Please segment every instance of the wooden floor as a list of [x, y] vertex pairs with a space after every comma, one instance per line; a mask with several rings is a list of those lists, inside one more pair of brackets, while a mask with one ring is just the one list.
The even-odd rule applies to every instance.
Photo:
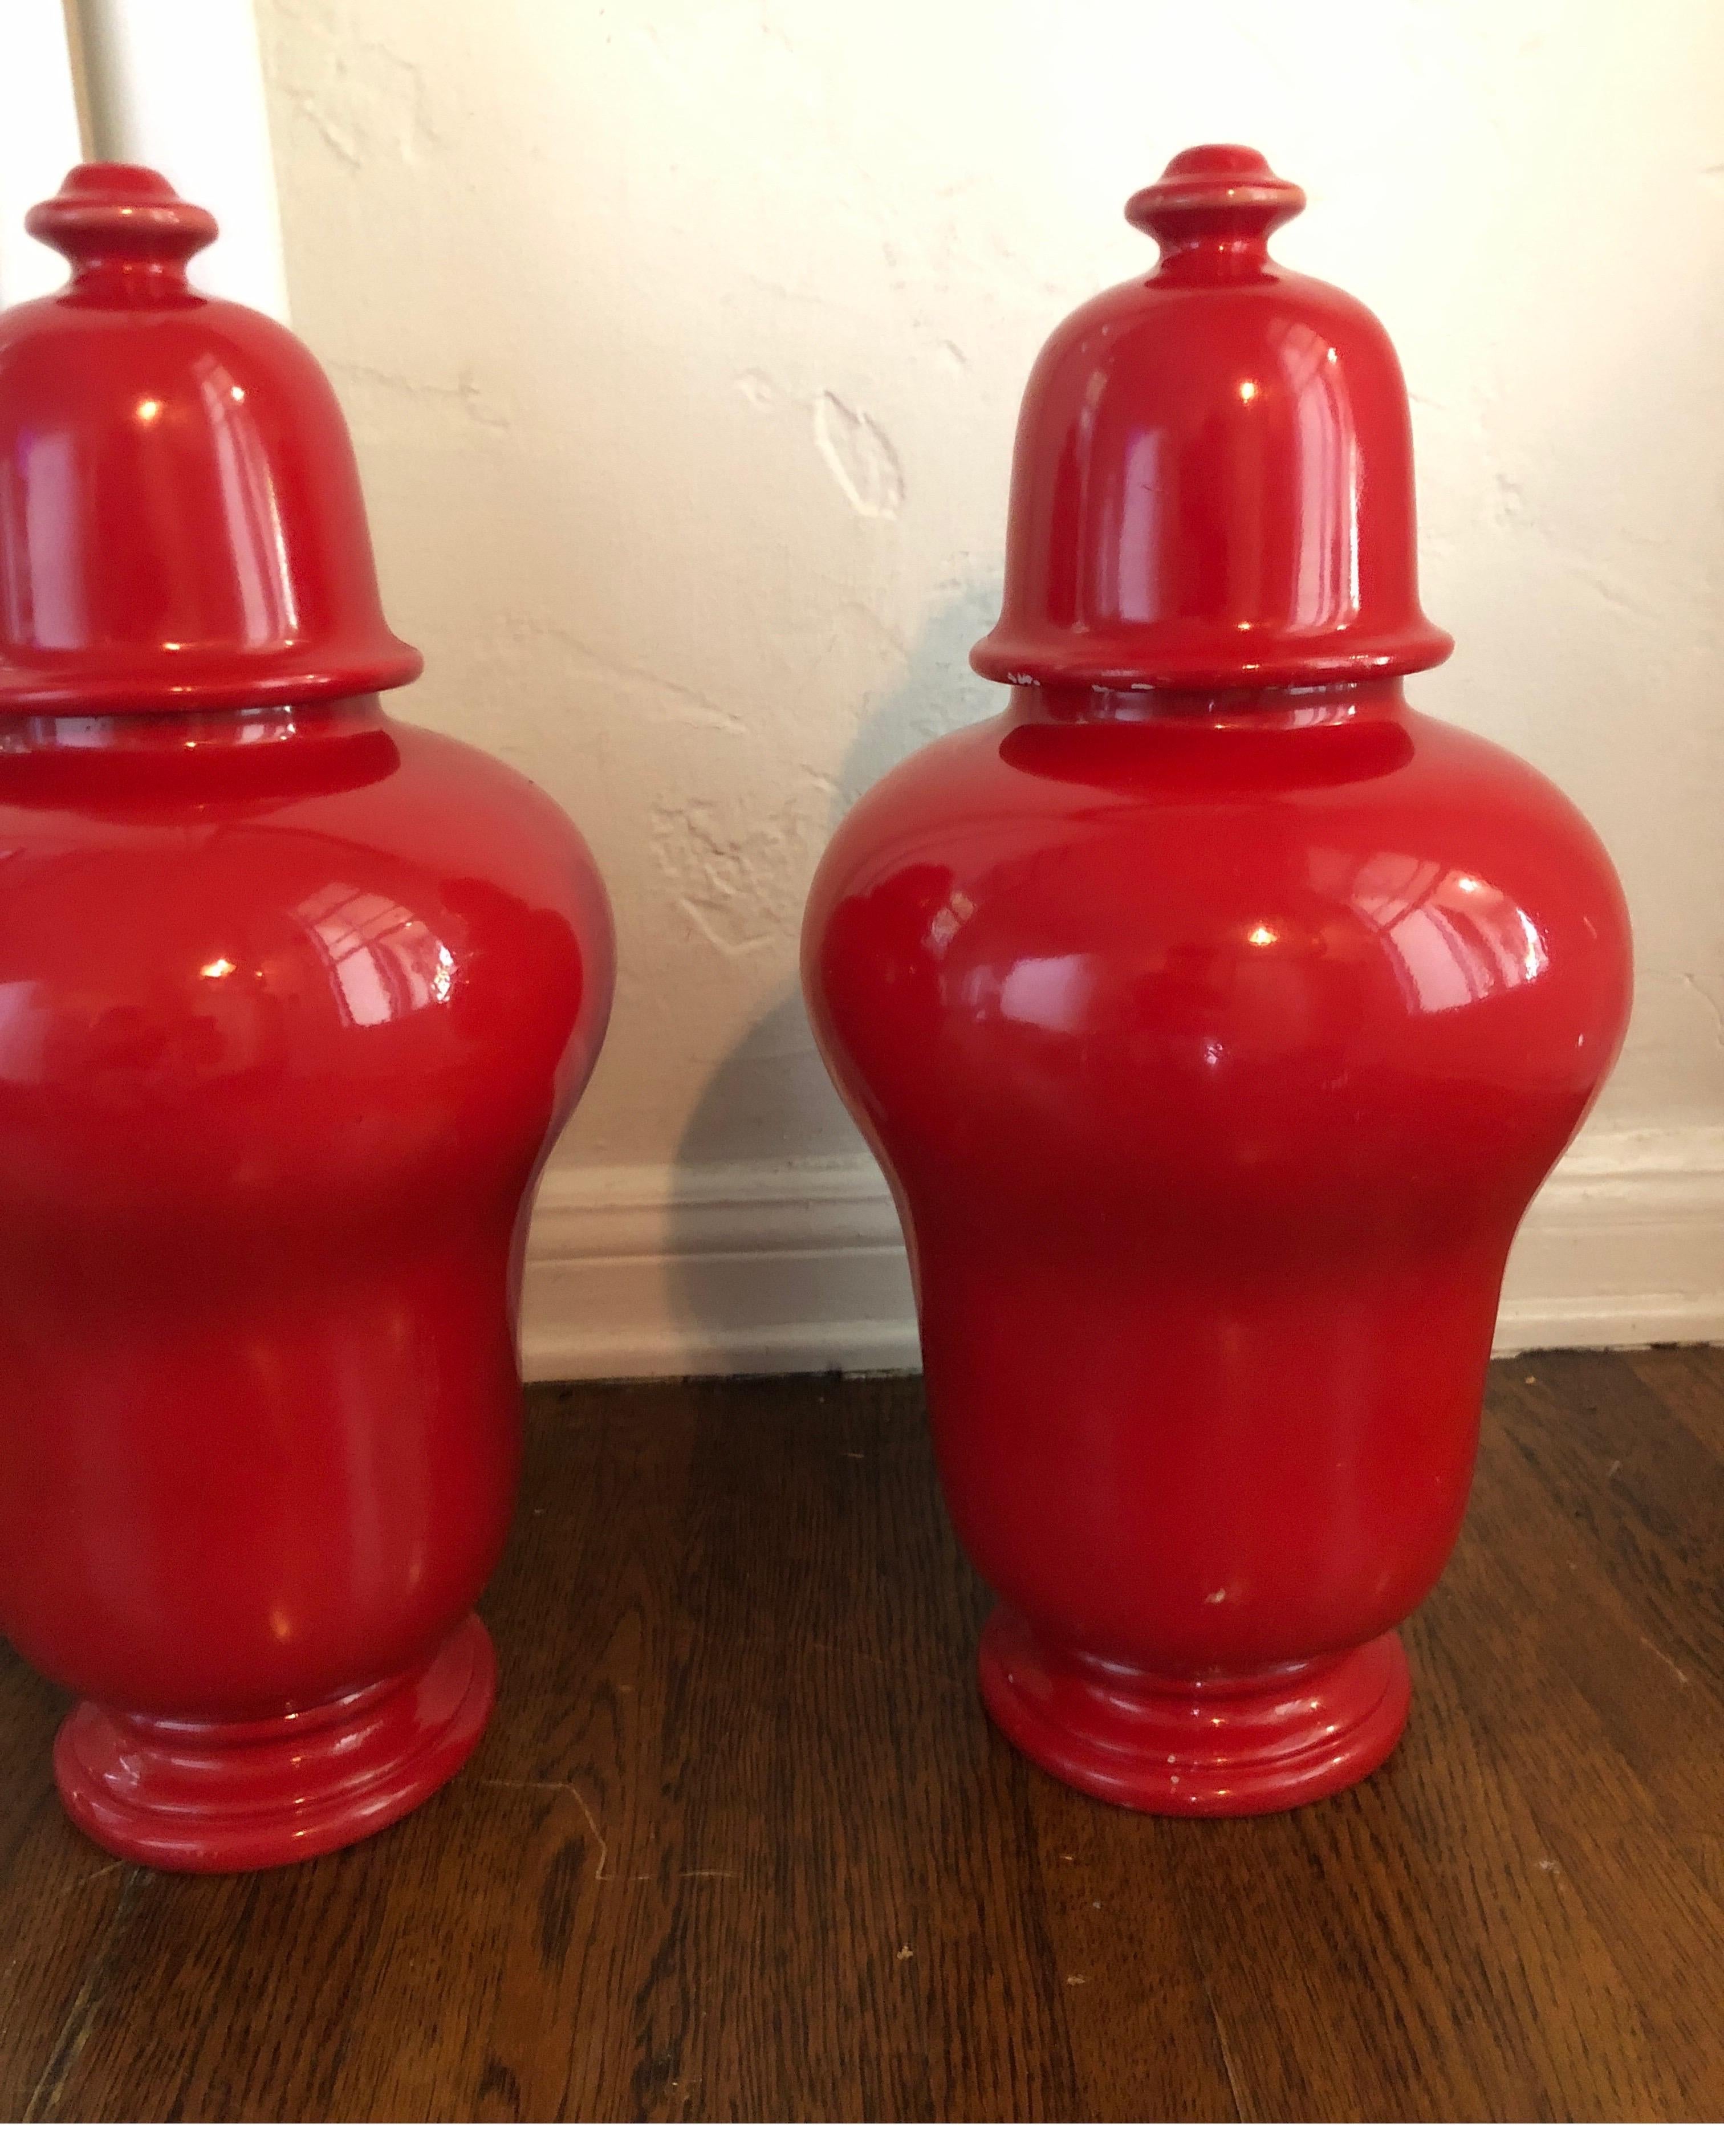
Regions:
[[1444, 1584], [1406, 1631], [1416, 1680], [1413, 1722], [1398, 1755], [1363, 1787], [1294, 1815], [1244, 1823], [1158, 1822], [1091, 1803], [1031, 1769], [990, 1731], [972, 1684], [972, 1649], [986, 1603], [942, 1519], [914, 1381], [796, 1380], [534, 1389], [528, 1472], [512, 1550], [485, 1604], [505, 1670], [499, 1711], [477, 1759], [420, 1814], [369, 1844], [296, 1870], [230, 1879], [175, 1879], [111, 1863], [63, 1820], [49, 1785], [49, 1741], [62, 1701], [14, 1660], [0, 1670], [0, 2114], [55, 2119], [1717, 2118], [1724, 2093], [1724, 1352], [1665, 1349], [1629, 1355], [1545, 1354], [1495, 1366], [1473, 1511]]

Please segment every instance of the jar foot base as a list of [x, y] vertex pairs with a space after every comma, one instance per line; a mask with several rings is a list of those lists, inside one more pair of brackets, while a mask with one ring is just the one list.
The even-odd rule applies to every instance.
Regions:
[[1183, 1681], [1165, 1678], [1049, 1646], [1013, 1610], [1000, 1606], [987, 1622], [978, 1650], [983, 1698], [992, 1719], [1011, 1743], [1055, 1778], [1105, 1800], [1134, 1810], [1169, 1815], [1239, 1816], [1285, 1810], [1346, 1789], [1380, 1766], [1398, 1740], [1407, 1717], [1410, 1686], [1403, 1650], [1393, 1631], [1348, 1652], [1246, 1678]]
[[469, 1614], [419, 1668], [301, 1712], [250, 1722], [172, 1720], [129, 1713], [85, 1702], [74, 1708], [59, 1730], [54, 1748], [55, 1778], [64, 1807], [75, 1824], [113, 1856], [170, 1871], [231, 1872], [291, 1864], [358, 1841], [405, 1816], [451, 1778], [475, 1749], [489, 1717], [496, 1688], [494, 1650], [481, 1620]]

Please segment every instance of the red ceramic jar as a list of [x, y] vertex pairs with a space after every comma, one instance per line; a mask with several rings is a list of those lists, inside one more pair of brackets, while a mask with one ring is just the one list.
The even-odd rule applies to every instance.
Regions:
[[388, 719], [377, 698], [420, 669], [382, 620], [357, 472], [336, 403], [310, 354], [273, 321], [190, 290], [183, 264], [215, 225], [147, 170], [81, 167], [28, 223], [73, 264], [64, 290], [0, 316], [0, 1624], [36, 1667], [81, 1696], [55, 1748], [59, 1790], [74, 1819], [118, 1856], [175, 1869], [231, 1870], [289, 1861], [358, 1839], [411, 1810], [455, 1771], [479, 1739], [494, 1696], [494, 1661], [473, 1604], [504, 1545], [521, 1443], [516, 1309], [531, 1188], [598, 1052], [612, 993], [612, 936], [603, 889], [582, 841], [547, 796], [476, 751]]
[[973, 655], [979, 671], [1013, 685], [1005, 713], [915, 755], [865, 798], [841, 825], [817, 875], [804, 927], [804, 989], [829, 1068], [897, 1194], [916, 1285], [931, 1422], [953, 1522], [999, 1600], [980, 1648], [985, 1703], [1008, 1737], [1057, 1776], [1114, 1802], [1166, 1813], [1239, 1814], [1283, 1808], [1346, 1786], [1384, 1759], [1404, 1723], [1408, 1678], [1395, 1630], [1437, 1581], [1465, 1508], [1501, 1276], [1516, 1224], [1612, 1067], [1629, 1009], [1629, 930], [1618, 883], [1595, 835], [1557, 791], [1516, 757], [1410, 708], [1400, 680], [1448, 651], [1417, 603], [1409, 425], [1398, 367], [1380, 325], [1353, 300], [1270, 261], [1266, 238], [1304, 199], [1249, 150], [1188, 151], [1127, 212], [1163, 249], [1155, 272], [1096, 298], [1057, 330], [1033, 371], [1016, 449], [1003, 619]]

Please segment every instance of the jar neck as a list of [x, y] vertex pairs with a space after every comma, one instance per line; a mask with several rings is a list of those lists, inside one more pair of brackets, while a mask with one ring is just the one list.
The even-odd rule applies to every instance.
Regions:
[[400, 767], [399, 742], [375, 695], [346, 700], [226, 711], [0, 718], [0, 803], [13, 806], [156, 824], [208, 824], [256, 811], [260, 806], [354, 790], [387, 778]]
[[1301, 688], [1236, 687], [1208, 691], [1145, 689], [1122, 690], [1079, 684], [1026, 684], [1013, 688], [1005, 716], [1012, 724], [1174, 722], [1202, 728], [1282, 731], [1403, 720], [1408, 716], [1403, 680], [1398, 676], [1385, 680]]
[[144, 750], [167, 752], [284, 744], [303, 740], [326, 741], [376, 730], [386, 718], [377, 695], [340, 700], [233, 710], [102, 715], [47, 715], [0, 716], [0, 757], [44, 750]]

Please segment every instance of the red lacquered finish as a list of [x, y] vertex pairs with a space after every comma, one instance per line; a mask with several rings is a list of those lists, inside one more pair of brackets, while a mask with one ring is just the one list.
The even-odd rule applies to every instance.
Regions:
[[0, 316], [0, 1624], [37, 1668], [82, 1697], [56, 1744], [56, 1778], [72, 1817], [116, 1855], [174, 1869], [227, 1870], [282, 1863], [351, 1842], [409, 1811], [457, 1769], [483, 1731], [495, 1685], [490, 1646], [471, 1606], [503, 1548], [516, 1478], [521, 1421], [516, 1312], [531, 1190], [600, 1047], [613, 965], [606, 898], [586, 848], [547, 796], [478, 752], [386, 716], [375, 692], [413, 677], [419, 660], [382, 623], [355, 468], [339, 411], [313, 360], [275, 322], [189, 290], [182, 264], [213, 224], [146, 171], [92, 167], [30, 219], [74, 264], [64, 292]]
[[1395, 1630], [1438, 1579], [1462, 1520], [1502, 1271], [1516, 1224], [1612, 1066], [1629, 1008], [1629, 925], [1611, 865], [1579, 814], [1523, 762], [1408, 706], [1399, 677], [1447, 652], [1418, 606], [1405, 393], [1383, 331], [1357, 302], [1270, 262], [1265, 236], [1302, 199], [1249, 150], [1189, 151], [1131, 207], [1164, 248], [1156, 273], [1092, 301], [1055, 333], [1033, 372], [1016, 452], [1003, 615], [974, 661], [1014, 688], [1001, 717], [936, 742], [875, 787], [840, 826], [814, 882], [804, 932], [804, 987], [824, 1055], [897, 1194], [916, 1282], [931, 1420], [954, 1525], [1000, 1600], [981, 1643], [983, 1698], [1007, 1736], [1057, 1776], [1116, 1803], [1169, 1814], [1275, 1810], [1346, 1787], [1387, 1757], [1405, 1721], [1408, 1679]]

